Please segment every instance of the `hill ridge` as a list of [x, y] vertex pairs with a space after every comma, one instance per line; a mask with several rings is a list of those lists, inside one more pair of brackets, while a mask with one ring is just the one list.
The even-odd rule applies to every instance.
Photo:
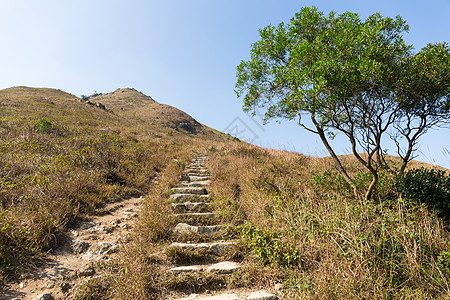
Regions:
[[100, 103], [104, 105], [109, 109], [120, 115], [127, 117], [136, 117], [145, 122], [162, 125], [170, 129], [192, 134], [204, 134], [208, 128], [200, 123], [187, 113], [169, 105], [159, 103], [149, 96], [133, 88], [124, 88], [122, 89], [118, 89], [112, 92], [104, 94], [95, 94], [95, 96], [91, 96], [92, 100]]

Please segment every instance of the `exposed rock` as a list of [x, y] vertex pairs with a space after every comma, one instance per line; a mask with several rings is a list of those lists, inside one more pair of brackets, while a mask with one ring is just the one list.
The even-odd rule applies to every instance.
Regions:
[[85, 241], [80, 240], [76, 239], [72, 244], [72, 249], [74, 254], [82, 254], [86, 252], [91, 246], [91, 244]]
[[78, 274], [81, 277], [86, 277], [93, 276], [95, 274], [95, 270], [92, 268], [84, 268], [86, 269], [81, 269]]
[[213, 254], [218, 256], [223, 254], [231, 248], [235, 243], [233, 242], [218, 242], [210, 245], [210, 249]]
[[185, 201], [194, 200], [198, 198], [201, 199], [208, 199], [209, 197], [209, 195], [203, 195], [185, 194], [173, 194], [169, 196], [169, 199], [176, 202], [181, 202]]
[[205, 249], [209, 249], [210, 247], [210, 245], [206, 243], [193, 244], [189, 243], [179, 243], [175, 242], [171, 244], [170, 247], [175, 248], [179, 248], [187, 250], [192, 250]]
[[209, 234], [213, 233], [221, 229], [222, 227], [221, 225], [209, 226], [194, 226], [184, 223], [180, 223], [178, 224], [177, 224], [173, 231], [177, 233], [192, 233]]
[[196, 196], [191, 194], [173, 194], [169, 196], [169, 199], [177, 202], [181, 202], [183, 201], [195, 199]]
[[193, 212], [195, 213], [189, 213], [177, 214], [174, 216], [181, 217], [196, 217], [211, 218], [215, 217], [215, 213], [208, 212], [206, 213], [197, 213]]
[[176, 273], [196, 272], [203, 270], [198, 266], [180, 266], [182, 267], [178, 267], [170, 269], [171, 272]]
[[54, 300], [54, 298], [51, 294], [45, 293], [40, 295], [39, 295], [33, 298], [32, 300]]
[[202, 187], [180, 187], [178, 188], [173, 188], [172, 191], [179, 194], [188, 194], [203, 195], [207, 194], [207, 191]]
[[200, 166], [191, 165], [191, 166], [186, 167], [185, 171], [184, 169], [185, 174], [189, 173], [190, 172], [194, 172], [205, 173], [209, 174], [209, 170], [207, 168]]
[[188, 176], [187, 175], [188, 179], [184, 181], [189, 181], [193, 182], [198, 181], [205, 181], [210, 179], [210, 176], [195, 176], [191, 175], [193, 176]]
[[79, 229], [84, 230], [91, 228], [95, 226], [100, 225], [99, 223], [89, 222], [84, 222], [79, 225]]
[[226, 262], [222, 262], [209, 266], [207, 269], [208, 272], [213, 272], [221, 274], [227, 274], [232, 273], [242, 267], [241, 266], [239, 263], [228, 261], [224, 261]]
[[97, 107], [103, 110], [106, 110], [105, 104], [104, 106], [102, 103], [97, 102], [96, 105]]
[[197, 122], [192, 123], [192, 124], [189, 122], [181, 122], [177, 124], [177, 129], [179, 128], [191, 133], [195, 134], [197, 132], [197, 128], [198, 124]]
[[195, 299], [210, 300], [239, 300], [240, 298], [235, 294], [221, 294], [219, 295], [211, 296], [195, 298]]
[[202, 187], [210, 185], [210, 180], [207, 180], [203, 181], [196, 181], [188, 182], [184, 182], [180, 183], [184, 186], [189, 187]]
[[201, 249], [210, 250], [213, 255], [215, 255], [219, 256], [223, 254], [232, 247], [235, 243], [233, 242], [226, 242], [204, 243], [181, 243], [175, 242], [170, 245], [171, 248], [180, 248], [186, 250], [199, 250]]
[[101, 242], [97, 244], [97, 248], [94, 253], [100, 255], [102, 255], [114, 253], [119, 249], [119, 245], [117, 243], [107, 242]]
[[247, 298], [247, 300], [276, 300], [279, 298], [275, 295], [270, 293], [268, 293], [265, 291], [258, 291], [250, 294]]
[[206, 176], [211, 174], [207, 171], [190, 171], [186, 174], [189, 176]]
[[202, 207], [208, 205], [204, 202], [188, 202], [184, 203], [184, 204], [187, 209], [187, 210], [192, 211], [196, 210]]
[[109, 230], [103, 225], [98, 225], [91, 227], [86, 230], [87, 231], [91, 233], [103, 234], [107, 234], [110, 230]]

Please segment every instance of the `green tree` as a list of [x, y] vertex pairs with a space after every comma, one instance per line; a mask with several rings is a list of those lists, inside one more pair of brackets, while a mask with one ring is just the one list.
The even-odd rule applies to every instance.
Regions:
[[[418, 138], [433, 126], [438, 126], [449, 120], [450, 62], [450, 52], [447, 44], [429, 45], [415, 55], [412, 51], [413, 47], [405, 43], [401, 34], [408, 31], [408, 25], [401, 17], [385, 18], [378, 13], [369, 16], [365, 21], [361, 21], [358, 14], [349, 12], [337, 15], [332, 11], [327, 17], [315, 7], [305, 7], [291, 19], [290, 23], [264, 27], [259, 31], [261, 39], [253, 44], [250, 51], [251, 57], [248, 61], [242, 61], [237, 68], [236, 94], [243, 99], [243, 109], [249, 111], [259, 108], [266, 108], [265, 121], [275, 118], [298, 119], [298, 124], [307, 130], [318, 135], [333, 159], [338, 170], [353, 187], [355, 196], [359, 197], [360, 192], [329, 142], [337, 133], [344, 134], [350, 143], [353, 155], [374, 177], [365, 192], [364, 198], [369, 199], [378, 181], [380, 167], [395, 173], [402, 173], [413, 155]], [[393, 139], [404, 164], [398, 169], [394, 169], [385, 162], [382, 145], [385, 136]], [[312, 126], [303, 122], [304, 117], [310, 117]]]

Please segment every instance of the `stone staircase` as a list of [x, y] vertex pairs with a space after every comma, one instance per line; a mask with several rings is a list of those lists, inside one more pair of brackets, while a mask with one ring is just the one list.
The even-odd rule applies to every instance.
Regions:
[[[208, 156], [195, 152], [193, 158], [182, 174], [179, 187], [172, 189], [169, 198], [179, 222], [173, 229], [178, 241], [171, 244], [167, 250], [169, 254], [179, 259], [174, 259], [175, 266], [167, 270], [172, 277], [191, 275], [198, 275], [202, 278], [209, 276], [216, 278], [220, 282], [226, 282], [226, 276], [231, 276], [243, 267], [239, 262], [227, 260], [226, 255], [233, 246], [236, 241], [223, 239], [227, 236], [220, 233], [226, 230], [226, 226], [220, 223], [212, 209], [207, 188], [210, 183], [211, 177], [210, 172], [205, 166]], [[215, 290], [209, 288], [208, 293], [198, 294], [191, 294], [186, 297], [176, 299], [178, 300], [199, 299], [222, 300], [220, 299], [239, 300], [245, 299], [252, 300], [268, 300], [279, 299], [276, 295], [262, 291], [253, 292], [249, 291], [241, 292], [224, 290], [225, 284], [217, 284]], [[185, 259], [180, 259], [181, 255]]]

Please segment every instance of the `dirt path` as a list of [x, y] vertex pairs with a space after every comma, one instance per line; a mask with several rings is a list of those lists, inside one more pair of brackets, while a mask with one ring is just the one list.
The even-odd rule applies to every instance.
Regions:
[[[227, 260], [227, 253], [235, 244], [235, 240], [228, 240], [220, 234], [226, 227], [217, 218], [211, 206], [208, 190], [211, 179], [211, 175], [205, 164], [209, 157], [199, 153], [194, 153], [194, 157], [185, 169], [178, 187], [172, 189], [168, 200], [172, 203], [175, 215], [180, 221], [173, 230], [176, 237], [175, 242], [166, 248], [166, 252], [171, 250], [176, 262], [166, 270], [178, 282], [197, 276], [200, 281], [198, 286], [199, 294], [190, 294], [181, 284], [179, 290], [174, 290], [171, 299], [186, 300], [202, 299], [207, 300], [273, 300], [280, 299], [277, 295], [261, 290], [242, 289], [238, 290], [230, 290], [222, 283], [226, 282], [228, 277], [242, 268], [241, 262]], [[110, 260], [123, 244], [128, 242], [130, 231], [140, 210], [142, 198], [133, 198], [107, 205], [104, 215], [92, 217], [89, 221], [81, 222], [76, 228], [67, 230], [61, 240], [61, 245], [48, 255], [45, 262], [27, 275], [18, 283], [10, 285], [6, 290], [0, 292], [0, 299], [26, 299], [41, 300], [64, 299], [78, 285], [98, 275], [93, 266], [96, 262]], [[195, 243], [186, 241], [186, 237], [195, 234], [204, 242]], [[188, 261], [181, 259], [187, 252], [190, 257]], [[211, 282], [201, 282], [202, 278], [210, 278]], [[204, 283], [211, 285], [210, 289], [205, 289]]]
[[104, 216], [92, 216], [89, 221], [79, 223], [76, 228], [67, 230], [60, 239], [60, 245], [51, 253], [46, 256], [44, 263], [36, 267], [21, 279], [19, 283], [13, 284], [0, 291], [0, 299], [41, 299], [61, 299], [76, 285], [96, 275], [93, 266], [95, 262], [102, 260], [109, 260], [128, 239], [128, 234], [133, 226], [135, 218], [139, 212], [142, 198], [132, 198], [106, 205]]

